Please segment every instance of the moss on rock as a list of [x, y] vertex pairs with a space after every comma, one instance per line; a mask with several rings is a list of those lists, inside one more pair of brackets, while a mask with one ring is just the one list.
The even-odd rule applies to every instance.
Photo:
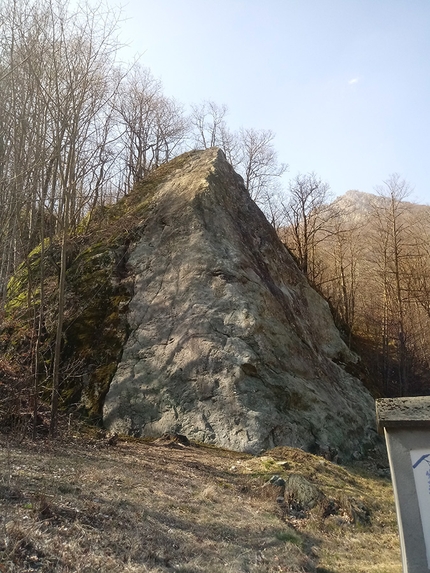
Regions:
[[[142, 232], [153, 207], [153, 199], [158, 186], [183, 165], [193, 152], [189, 152], [158, 168], [132, 190], [130, 194], [111, 206], [100, 207], [81, 221], [68, 246], [65, 313], [64, 320], [60, 387], [62, 408], [67, 409], [73, 406], [94, 421], [100, 420], [104, 399], [115, 371], [128, 335], [127, 306], [132, 294], [134, 279], [127, 266], [129, 254]], [[32, 360], [32, 345], [35, 339], [34, 329], [40, 308], [40, 285], [42, 258], [40, 245], [30, 253], [9, 282], [5, 324], [0, 331], [0, 341], [3, 352], [12, 358], [18, 351], [25, 356], [30, 369]], [[52, 365], [57, 315], [57, 292], [60, 258], [60, 246], [58, 238], [45, 242], [43, 269], [45, 293], [44, 320], [40, 358], [41, 365], [39, 372], [43, 397], [49, 398], [51, 381], [49, 373]]]

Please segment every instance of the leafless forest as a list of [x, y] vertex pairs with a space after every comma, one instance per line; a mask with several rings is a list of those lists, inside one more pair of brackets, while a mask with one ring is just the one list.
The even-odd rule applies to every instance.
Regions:
[[[103, 209], [123, 197], [157, 167], [186, 150], [220, 146], [233, 166], [243, 177], [250, 194], [266, 214], [312, 284], [326, 297], [347, 343], [364, 357], [361, 377], [379, 395], [427, 394], [429, 389], [430, 313], [430, 209], [407, 202], [410, 185], [397, 174], [389, 175], [373, 195], [352, 192], [333, 202], [329, 186], [314, 173], [298, 174], [282, 189], [281, 177], [289, 168], [278, 160], [273, 131], [244, 128], [234, 131], [228, 128], [228, 107], [209, 101], [186, 106], [163, 93], [163, 87], [150, 70], [138, 62], [120, 62], [119, 17], [115, 12], [90, 7], [74, 12], [66, 1], [6, 0], [0, 7], [0, 314], [4, 324], [1, 337], [4, 349], [18, 309], [7, 309], [9, 280], [21, 266], [30, 265], [28, 255], [37, 248], [42, 262], [36, 279], [29, 281], [20, 312], [32, 333], [30, 348], [19, 365], [4, 352], [0, 359], [4, 384], [13, 379], [21, 365], [27, 373], [26, 383], [34, 385], [36, 396], [41, 372], [50, 385], [53, 412], [58, 409], [58, 389], [62, 375], [60, 357], [63, 334], [69, 245], [78, 234], [85, 233], [95, 216], [102, 217]], [[48, 311], [45, 299], [45, 253], [54, 241], [58, 244], [55, 340], [49, 365], [39, 351]], [[55, 417], [50, 432], [55, 433]]]

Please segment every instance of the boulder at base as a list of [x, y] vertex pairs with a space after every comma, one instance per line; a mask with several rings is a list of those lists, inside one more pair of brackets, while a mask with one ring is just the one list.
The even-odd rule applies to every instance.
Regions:
[[134, 294], [129, 305], [130, 334], [104, 404], [104, 423], [111, 431], [136, 436], [160, 436], [166, 433], [184, 434], [190, 439], [253, 453], [279, 445], [298, 447], [313, 451], [330, 447], [346, 457], [364, 451], [375, 440], [373, 400], [360, 381], [347, 373], [342, 366], [357, 359], [341, 340], [326, 302], [312, 289], [269, 223], [250, 197], [240, 176], [236, 174], [219, 149], [191, 153], [183, 165], [160, 182], [155, 194], [152, 213], [128, 261], [134, 280]]

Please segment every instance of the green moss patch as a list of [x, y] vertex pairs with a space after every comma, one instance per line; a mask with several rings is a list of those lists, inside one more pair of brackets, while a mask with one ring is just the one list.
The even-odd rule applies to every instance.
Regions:
[[[130, 252], [142, 234], [154, 207], [154, 195], [160, 185], [187, 161], [194, 152], [189, 152], [158, 168], [115, 205], [100, 207], [83, 219], [69, 241], [67, 257], [66, 293], [60, 380], [61, 402], [63, 409], [75, 408], [93, 420], [101, 419], [102, 404], [121, 356], [124, 344], [128, 336], [127, 305], [132, 295], [133, 277], [127, 264]], [[0, 330], [1, 349], [12, 361], [17, 353], [26, 358], [30, 378], [35, 375], [31, 371], [34, 360], [35, 329], [40, 311], [41, 276], [44, 275], [44, 298], [42, 342], [39, 351], [39, 374], [42, 397], [49, 400], [55, 335], [57, 321], [58, 285], [61, 252], [59, 238], [45, 241], [43, 262], [41, 245], [33, 250], [9, 282], [6, 310], [6, 322]]]

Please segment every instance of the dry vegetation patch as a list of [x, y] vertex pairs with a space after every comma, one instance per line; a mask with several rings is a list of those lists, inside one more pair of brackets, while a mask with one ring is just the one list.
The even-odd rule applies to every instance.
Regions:
[[[0, 441], [0, 571], [79, 572], [216, 572], [247, 573], [261, 572], [358, 573], [400, 573], [401, 569], [391, 485], [388, 479], [375, 476], [359, 467], [347, 469], [293, 448], [277, 448], [263, 456], [251, 456], [196, 444], [187, 446], [175, 441], [150, 442], [121, 440], [110, 446], [107, 440], [71, 439], [61, 441], [13, 444]], [[318, 502], [310, 507], [293, 492], [292, 483], [306, 484], [306, 491], [318, 491]], [[282, 480], [291, 486], [282, 492]]]

